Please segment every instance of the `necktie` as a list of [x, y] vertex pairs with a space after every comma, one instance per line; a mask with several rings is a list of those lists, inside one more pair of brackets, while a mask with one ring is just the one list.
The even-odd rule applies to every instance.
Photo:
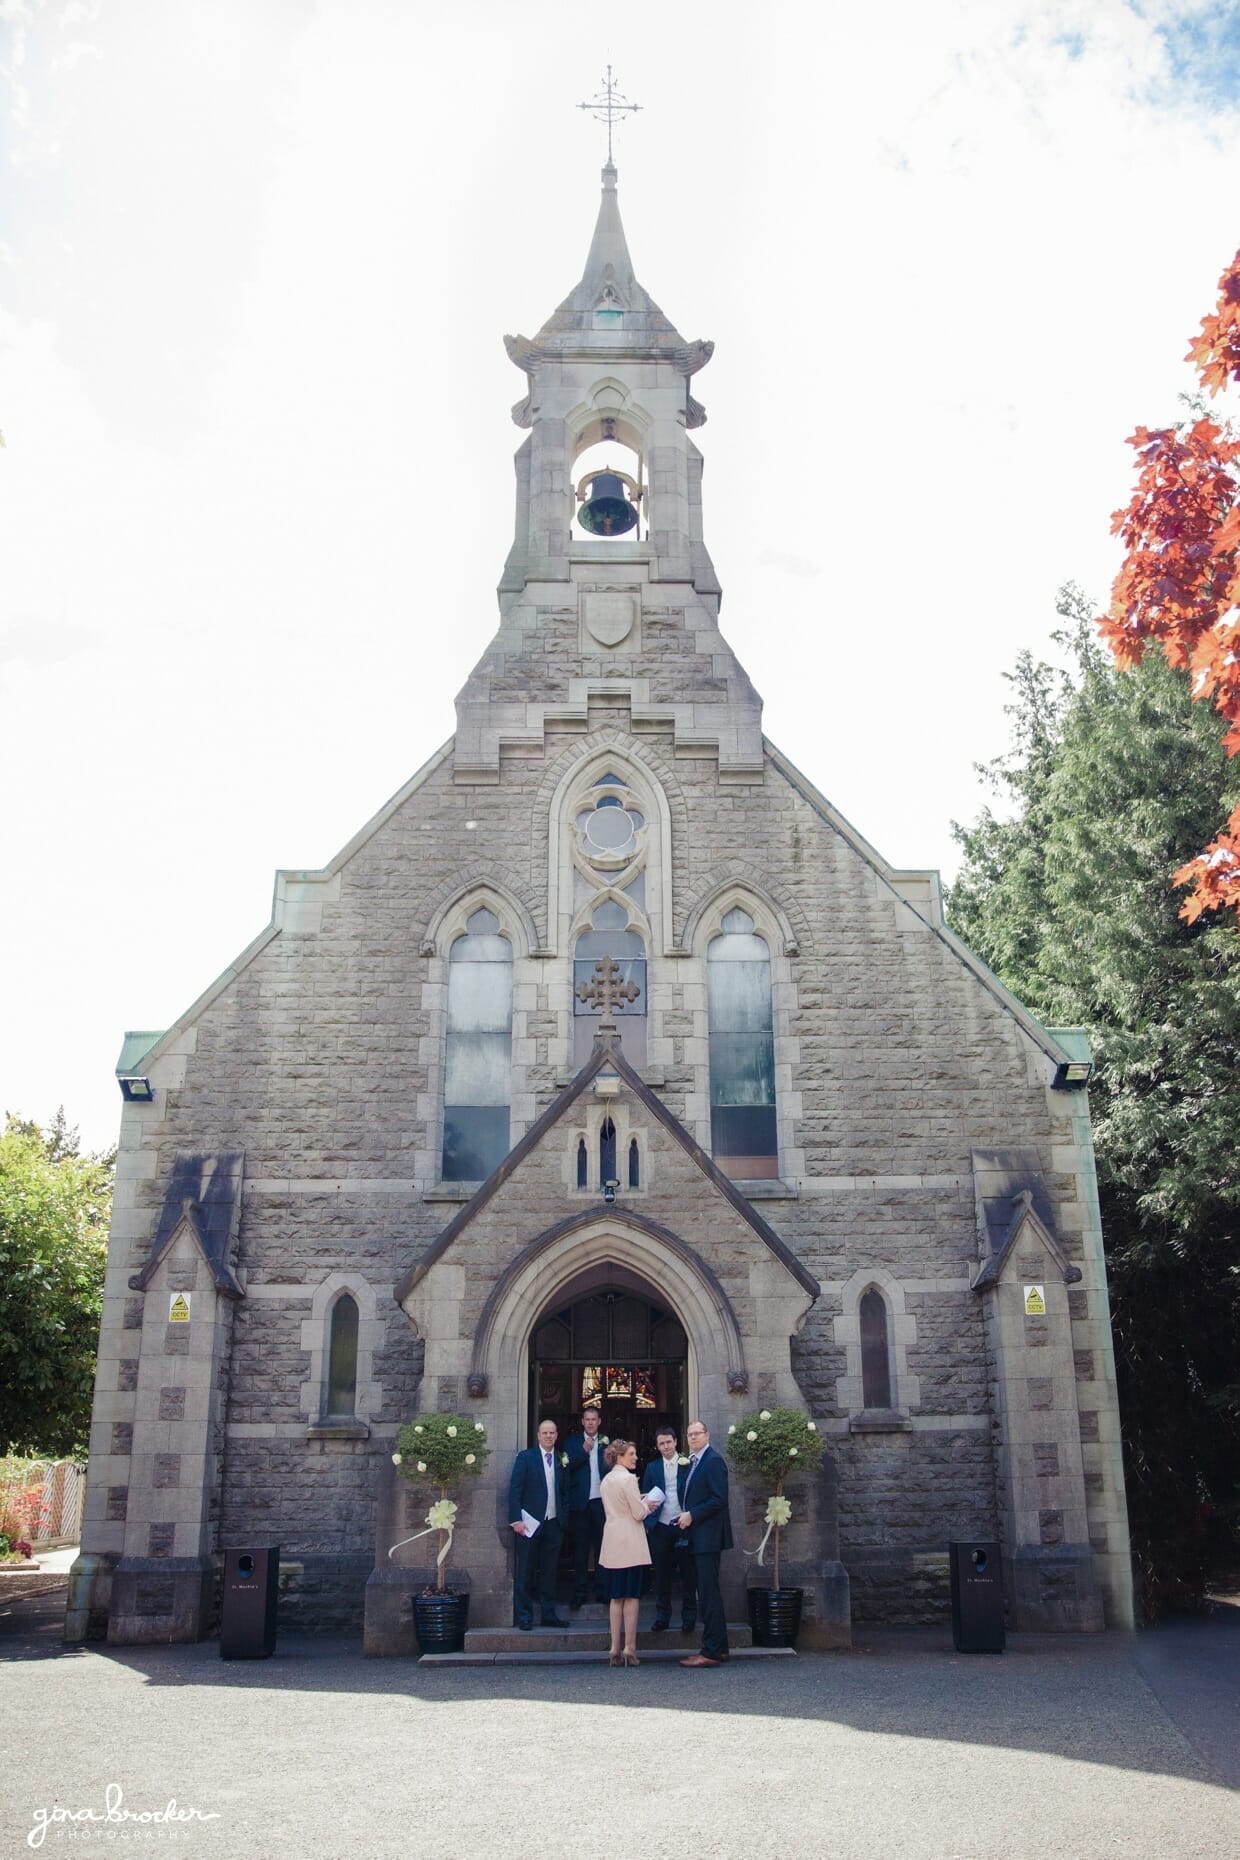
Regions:
[[550, 1451], [546, 1451], [545, 1454], [545, 1462], [547, 1467], [551, 1469], [552, 1463], [552, 1455]]

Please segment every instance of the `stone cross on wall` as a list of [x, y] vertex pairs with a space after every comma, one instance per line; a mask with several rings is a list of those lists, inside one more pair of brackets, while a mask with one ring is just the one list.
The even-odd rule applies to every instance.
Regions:
[[594, 963], [594, 979], [576, 984], [575, 994], [582, 1003], [598, 1009], [602, 1016], [601, 1027], [614, 1027], [613, 1013], [619, 1003], [635, 1001], [642, 991], [632, 980], [626, 983], [620, 981], [622, 967], [609, 956], [605, 956]]

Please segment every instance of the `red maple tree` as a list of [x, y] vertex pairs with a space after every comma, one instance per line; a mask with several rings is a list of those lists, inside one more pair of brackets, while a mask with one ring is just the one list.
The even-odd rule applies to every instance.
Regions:
[[[1230, 755], [1240, 750], [1240, 438], [1234, 425], [1202, 417], [1181, 428], [1139, 429], [1129, 439], [1139, 458], [1137, 483], [1130, 504], [1114, 514], [1112, 531], [1122, 537], [1127, 552], [1113, 587], [1110, 610], [1098, 620], [1102, 635], [1121, 664], [1136, 664], [1150, 645], [1157, 644], [1170, 664], [1190, 670], [1194, 699], [1212, 699], [1229, 726], [1223, 741]], [[1217, 310], [1206, 318], [1185, 359], [1195, 363], [1201, 384], [1212, 396], [1240, 382], [1240, 255], [1238, 251], [1220, 278]], [[1173, 873], [1173, 884], [1193, 887], [1179, 914], [1191, 923], [1207, 910], [1231, 906], [1240, 918], [1240, 810], [1238, 806], [1206, 850]]]

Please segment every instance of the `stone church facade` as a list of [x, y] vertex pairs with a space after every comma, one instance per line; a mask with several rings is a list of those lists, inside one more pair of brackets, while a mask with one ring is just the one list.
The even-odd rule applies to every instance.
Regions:
[[[528, 391], [517, 406], [517, 530], [499, 588], [500, 626], [459, 696], [457, 733], [324, 870], [280, 873], [273, 922], [170, 1030], [127, 1037], [121, 1071], [151, 1087], [124, 1105], [81, 1554], [71, 1579], [67, 1634], [131, 1642], [192, 1638], [211, 1631], [224, 1546], [280, 1543], [286, 1620], [363, 1624], [369, 1652], [413, 1651], [409, 1606], [422, 1546], [387, 1552], [419, 1526], [430, 1495], [398, 1480], [390, 1460], [397, 1428], [421, 1410], [449, 1406], [485, 1424], [492, 1462], [463, 1492], [452, 1565], [469, 1575], [472, 1626], [512, 1620], [507, 1471], [544, 1411], [568, 1425], [584, 1399], [650, 1451], [657, 1420], [703, 1417], [719, 1446], [731, 1422], [765, 1404], [804, 1407], [829, 1441], [824, 1470], [793, 1496], [786, 1576], [807, 1589], [806, 1645], [846, 1645], [852, 1618], [926, 1619], [945, 1607], [949, 1539], [1000, 1540], [1012, 1626], [1085, 1628], [1132, 1623], [1131, 1585], [1108, 1305], [1079, 1033], [1042, 1028], [943, 925], [936, 874], [892, 870], [762, 734], [761, 701], [719, 630], [720, 587], [704, 541], [694, 379], [712, 349], [683, 339], [633, 276], [610, 164], [583, 278], [534, 339], [507, 339]], [[756, 1546], [766, 1494], [733, 1482], [737, 1545]], [[770, 1576], [739, 1549], [724, 1560], [730, 1616], [743, 1619], [745, 1583]]]

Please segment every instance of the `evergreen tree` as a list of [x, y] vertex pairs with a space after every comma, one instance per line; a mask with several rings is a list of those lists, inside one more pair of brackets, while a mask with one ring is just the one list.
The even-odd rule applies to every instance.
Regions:
[[1055, 636], [1072, 663], [1067, 673], [1022, 656], [1014, 676], [1013, 751], [982, 771], [1009, 806], [1007, 818], [986, 809], [973, 827], [955, 829], [964, 862], [947, 904], [952, 927], [1045, 1022], [1088, 1028], [1097, 1064], [1091, 1097], [1114, 1320], [1132, 1524], [1148, 1610], [1201, 1591], [1210, 1544], [1218, 1551], [1237, 1521], [1240, 1486], [1240, 1174], [1235, 1151], [1240, 1118], [1240, 938], [1214, 920], [1183, 921], [1167, 878], [1240, 795], [1240, 767], [1229, 762], [1208, 709], [1193, 704], [1187, 677], [1153, 654], [1128, 671], [1115, 668], [1095, 645], [1083, 597], [1069, 587], [1058, 607], [1069, 627]]

